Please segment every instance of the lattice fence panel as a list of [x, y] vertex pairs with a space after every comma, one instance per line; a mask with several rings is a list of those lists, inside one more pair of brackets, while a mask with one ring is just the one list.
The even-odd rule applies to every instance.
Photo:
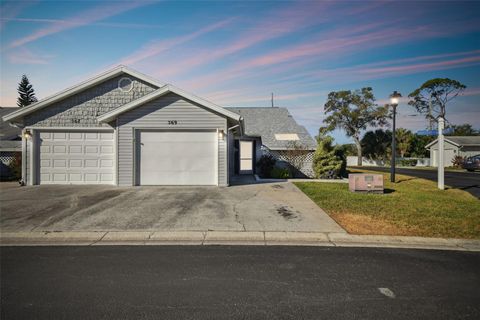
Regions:
[[[313, 166], [313, 158], [315, 151], [306, 151], [305, 150], [306, 154], [300, 157], [304, 157], [303, 166], [298, 170], [299, 172], [298, 176], [300, 177], [304, 176], [312, 178], [314, 177]], [[274, 157], [277, 161], [282, 162], [286, 165], [288, 164], [285, 154], [289, 151], [279, 150], [271, 150], [263, 146], [262, 147], [262, 154], [268, 154]]]
[[0, 162], [3, 164], [8, 166], [11, 162], [12, 161], [14, 160], [15, 156], [15, 152], [0, 152]]

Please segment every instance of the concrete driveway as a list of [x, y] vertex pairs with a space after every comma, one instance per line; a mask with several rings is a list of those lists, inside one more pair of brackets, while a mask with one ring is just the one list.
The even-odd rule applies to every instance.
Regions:
[[346, 232], [321, 209], [291, 183], [281, 183], [240, 185], [226, 188], [210, 187], [128, 187], [124, 188], [111, 186], [64, 186], [52, 185], [21, 187], [14, 184], [4, 183], [0, 184], [0, 231], [7, 232], [32, 231], [206, 231], [292, 231], [315, 232]]

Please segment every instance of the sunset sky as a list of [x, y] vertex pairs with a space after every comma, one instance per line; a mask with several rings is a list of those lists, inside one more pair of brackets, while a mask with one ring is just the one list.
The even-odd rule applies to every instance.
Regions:
[[[316, 135], [324, 117], [323, 108], [328, 92], [372, 86], [379, 104], [384, 103], [394, 89], [406, 96], [425, 81], [437, 77], [457, 79], [469, 88], [447, 108], [447, 118], [454, 124], [469, 123], [480, 129], [480, 2], [386, 1], [341, 1], [333, 2], [311, 1], [164, 1], [160, 2], [132, 1], [86, 1], [14, 2], [2, 1], [0, 5], [1, 64], [0, 107], [16, 106], [16, 88], [22, 74], [27, 74], [34, 86], [38, 98], [44, 98], [112, 67], [123, 64], [224, 106], [270, 107], [270, 93], [275, 93], [275, 106], [288, 107], [298, 122], [306, 127], [312, 135]], [[415, 111], [404, 102], [400, 104], [398, 126], [416, 130], [425, 128], [426, 122], [422, 116], [415, 116]], [[333, 134], [339, 144], [351, 141], [338, 131]]]

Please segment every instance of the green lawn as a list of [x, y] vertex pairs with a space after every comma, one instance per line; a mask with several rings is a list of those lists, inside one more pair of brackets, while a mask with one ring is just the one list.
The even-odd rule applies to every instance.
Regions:
[[295, 182], [296, 185], [350, 233], [359, 234], [375, 234], [408, 235], [434, 237], [467, 238], [480, 238], [480, 200], [465, 191], [452, 189], [442, 191], [437, 189], [436, 182], [403, 175], [397, 175], [397, 183], [393, 184], [388, 181], [388, 174], [384, 174], [384, 181], [387, 194], [375, 194], [353, 193], [348, 190], [348, 185], [341, 183]]

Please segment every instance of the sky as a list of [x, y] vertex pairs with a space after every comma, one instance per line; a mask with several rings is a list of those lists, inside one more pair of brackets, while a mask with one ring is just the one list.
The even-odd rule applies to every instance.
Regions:
[[[325, 117], [323, 107], [329, 92], [372, 87], [378, 104], [386, 103], [391, 92], [397, 90], [404, 96], [398, 109], [397, 126], [417, 131], [427, 126], [426, 120], [407, 105], [407, 95], [429, 79], [441, 77], [458, 80], [467, 86], [465, 92], [447, 107], [447, 119], [454, 124], [469, 123], [480, 129], [480, 1], [438, 1], [152, 1], [1, 1], [0, 9], [0, 107], [12, 107], [16, 105], [18, 83], [23, 73], [28, 76], [39, 100], [121, 64], [128, 66], [153, 77], [164, 83], [169, 83], [225, 107], [269, 107], [272, 92], [275, 106], [288, 108], [296, 120], [315, 136]], [[337, 143], [347, 143], [351, 141], [340, 129], [332, 133]]]

